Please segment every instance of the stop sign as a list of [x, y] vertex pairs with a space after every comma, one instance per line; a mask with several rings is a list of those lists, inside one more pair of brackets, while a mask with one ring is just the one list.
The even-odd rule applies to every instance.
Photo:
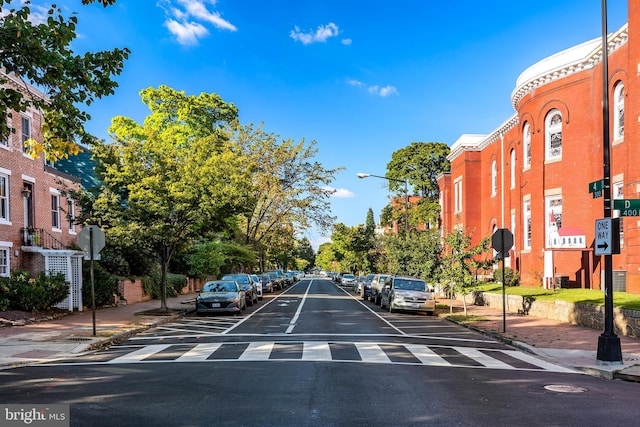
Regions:
[[103, 231], [96, 225], [90, 225], [85, 227], [79, 232], [78, 237], [78, 244], [83, 251], [88, 254], [91, 253], [91, 246], [93, 246], [93, 254], [97, 255], [105, 245], [105, 235]]
[[497, 229], [492, 236], [491, 241], [493, 249], [503, 254], [509, 251], [513, 245], [514, 241], [513, 238], [513, 234], [507, 229], [503, 228], [501, 229]]

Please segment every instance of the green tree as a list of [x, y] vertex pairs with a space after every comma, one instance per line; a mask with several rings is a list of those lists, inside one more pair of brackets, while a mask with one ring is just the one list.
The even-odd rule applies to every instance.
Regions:
[[316, 258], [316, 265], [323, 269], [327, 271], [335, 271], [337, 268], [337, 262], [335, 254], [333, 247], [333, 242], [327, 242], [320, 245], [318, 249], [318, 254]]
[[[302, 239], [298, 240], [297, 245], [297, 259], [306, 261], [305, 268], [309, 267], [313, 267], [315, 264], [315, 259], [316, 255], [311, 243], [307, 237], [303, 237]], [[300, 267], [297, 268], [300, 269]]]
[[466, 301], [465, 296], [475, 289], [478, 283], [477, 276], [478, 271], [485, 270], [491, 267], [493, 263], [493, 259], [483, 260], [479, 259], [489, 248], [490, 237], [483, 238], [475, 247], [471, 245], [471, 235], [465, 233], [461, 230], [454, 230], [445, 237], [445, 242], [446, 254], [442, 260], [440, 275], [441, 280], [445, 285], [451, 297], [455, 294], [459, 294], [463, 296], [464, 315], [467, 315]]
[[277, 246], [289, 249], [281, 240], [285, 231], [281, 227], [290, 227], [291, 237], [315, 224], [321, 232], [330, 228], [335, 218], [330, 215], [329, 198], [333, 192], [326, 188], [333, 180], [336, 173], [342, 169], [326, 169], [314, 159], [317, 152], [315, 140], [308, 144], [303, 140], [296, 142], [290, 139], [279, 140], [279, 136], [264, 132], [262, 124], [256, 128], [252, 125], [239, 127], [235, 136], [235, 142], [241, 151], [249, 160], [248, 167], [251, 171], [251, 195], [248, 212], [241, 220], [247, 243], [254, 245], [257, 249], [274, 251]]
[[142, 101], [147, 104], [151, 112], [141, 125], [131, 119], [121, 116], [114, 118], [109, 131], [114, 143], [95, 145], [94, 155], [100, 164], [99, 168], [104, 185], [93, 206], [96, 217], [101, 221], [107, 235], [114, 241], [156, 255], [162, 268], [162, 294], [161, 309], [166, 310], [166, 282], [167, 268], [173, 254], [190, 245], [194, 238], [227, 228], [227, 218], [242, 211], [247, 202], [246, 189], [250, 186], [242, 157], [231, 149], [228, 130], [224, 126], [235, 122], [237, 115], [236, 107], [223, 101], [218, 95], [203, 93], [197, 96], [189, 96], [165, 86], [141, 90]]
[[[5, 72], [0, 74], [0, 139], [5, 139], [15, 131], [6, 118], [11, 116], [11, 111], [24, 112], [29, 106], [44, 112], [43, 142], [28, 141], [33, 155], [45, 154], [47, 158], [54, 161], [78, 150], [78, 146], [74, 144], [74, 138], [88, 144], [90, 138], [83, 127], [85, 123], [91, 116], [79, 107], [83, 105], [89, 106], [95, 99], [112, 94], [119, 85], [112, 78], [119, 75], [130, 52], [127, 48], [96, 52], [87, 52], [80, 55], [73, 52], [71, 45], [76, 36], [77, 16], [65, 17], [61, 8], [51, 4], [44, 22], [35, 22], [31, 13], [31, 3], [26, 1], [16, 8], [11, 7], [11, 1], [0, 0], [0, 22], [2, 26], [0, 33], [0, 68]], [[84, 5], [97, 1], [105, 6], [113, 4], [115, 0], [83, 0]], [[45, 96], [25, 89], [24, 82], [36, 86]]]

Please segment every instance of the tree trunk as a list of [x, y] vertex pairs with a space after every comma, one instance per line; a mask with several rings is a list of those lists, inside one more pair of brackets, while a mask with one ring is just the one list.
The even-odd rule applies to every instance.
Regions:
[[166, 303], [167, 272], [168, 264], [167, 249], [163, 247], [161, 257], [161, 311], [168, 311], [167, 302]]

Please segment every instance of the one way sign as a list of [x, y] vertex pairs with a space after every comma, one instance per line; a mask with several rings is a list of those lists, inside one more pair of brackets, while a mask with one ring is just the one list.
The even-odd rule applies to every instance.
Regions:
[[601, 219], [597, 219], [595, 223], [595, 256], [604, 255], [619, 254], [619, 218], [605, 218]]

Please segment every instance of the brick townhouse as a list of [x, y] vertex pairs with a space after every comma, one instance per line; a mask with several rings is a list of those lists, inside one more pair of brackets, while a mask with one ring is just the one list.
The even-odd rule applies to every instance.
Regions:
[[[505, 263], [519, 272], [524, 286], [549, 286], [556, 285], [602, 289], [604, 257], [594, 255], [595, 220], [603, 217], [603, 198], [590, 193], [589, 184], [603, 178], [603, 60], [602, 38], [597, 38], [559, 52], [532, 65], [520, 74], [511, 96], [514, 113], [488, 135], [464, 134], [452, 145], [450, 155], [451, 171], [439, 177], [442, 229], [443, 235], [457, 228], [472, 233], [474, 244], [500, 227], [513, 231], [515, 243]], [[628, 5], [628, 23], [608, 35], [608, 86], [610, 135], [611, 193], [613, 199], [640, 199], [640, 97], [635, 94], [640, 88], [640, 2], [630, 1]], [[621, 253], [613, 256], [614, 289], [640, 294], [640, 217], [624, 216], [621, 220]], [[620, 216], [620, 211], [613, 211], [613, 217]]]
[[[26, 153], [24, 142], [31, 138], [42, 142], [42, 112], [31, 108], [24, 112], [13, 112], [12, 117], [7, 119], [15, 131], [7, 140], [0, 140], [0, 276], [9, 277], [13, 269], [23, 269], [35, 274], [44, 271], [64, 273], [70, 285], [70, 296], [59, 306], [70, 309], [81, 308], [82, 262], [82, 252], [69, 248], [76, 247], [78, 227], [73, 220], [77, 209], [72, 200], [64, 197], [64, 189], [77, 189], [80, 182], [78, 178], [60, 171], [50, 165], [43, 156], [34, 159]], [[23, 82], [11, 75], [5, 75], [13, 89], [23, 90], [25, 86]], [[28, 91], [33, 96], [46, 96], [31, 86]]]

